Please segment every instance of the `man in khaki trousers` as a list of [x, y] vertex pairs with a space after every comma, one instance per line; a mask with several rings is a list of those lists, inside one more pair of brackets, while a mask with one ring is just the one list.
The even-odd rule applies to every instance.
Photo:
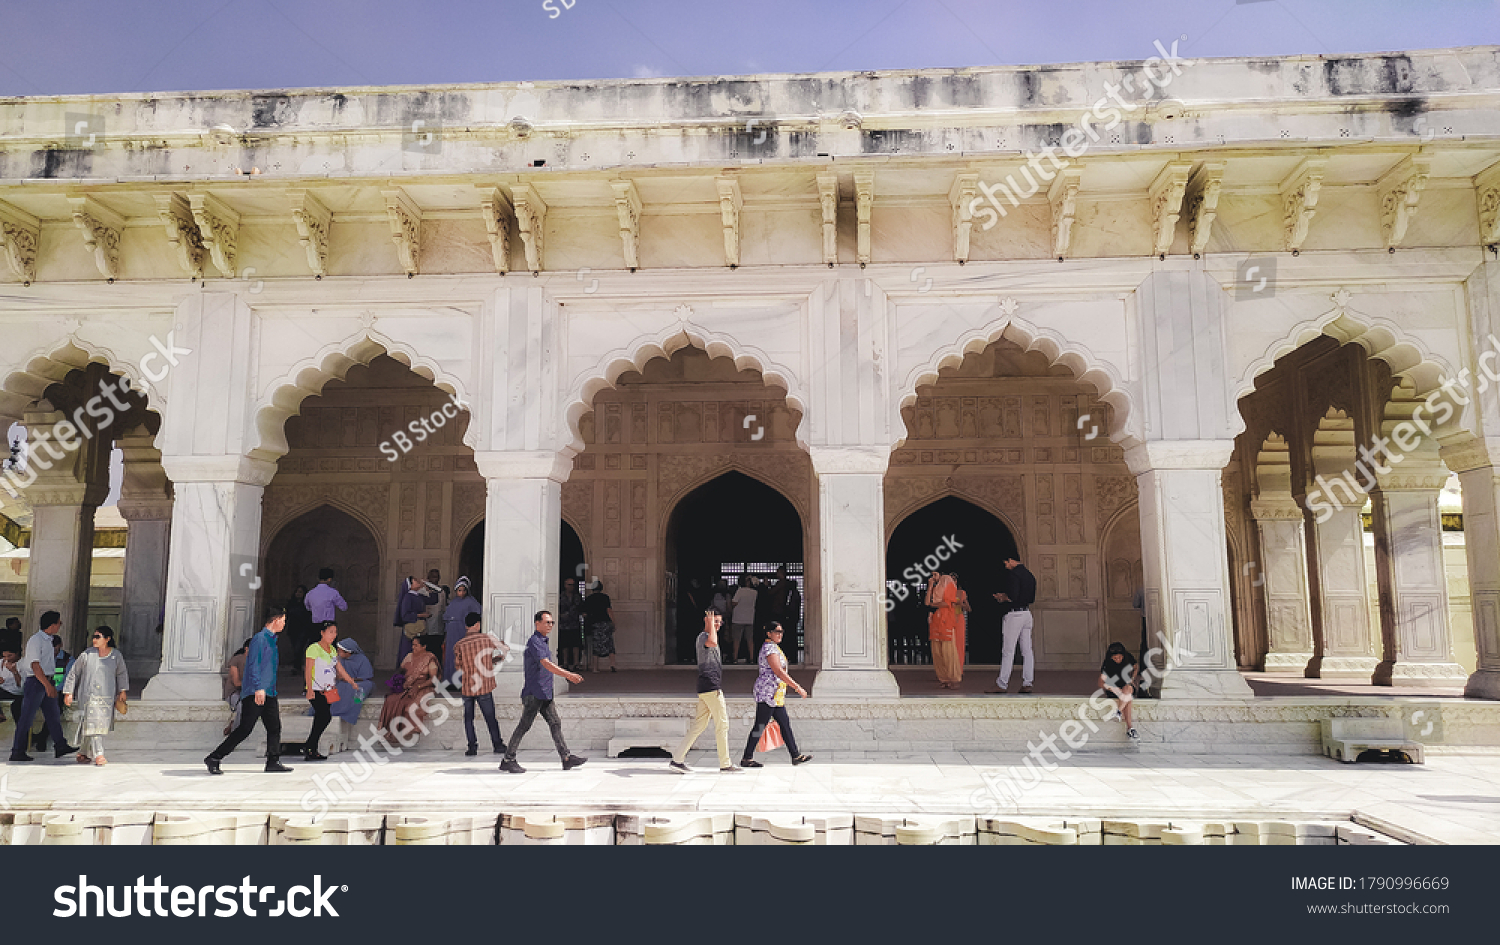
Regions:
[[712, 719], [715, 727], [715, 736], [721, 772], [738, 772], [742, 769], [734, 765], [729, 754], [728, 742], [729, 728], [727, 709], [722, 690], [722, 663], [718, 640], [718, 634], [724, 618], [715, 608], [705, 611], [704, 631], [700, 633], [696, 643], [699, 671], [697, 687], [699, 700], [696, 715], [684, 739], [673, 754], [670, 768], [677, 773], [688, 773], [692, 770], [685, 762], [687, 754]]

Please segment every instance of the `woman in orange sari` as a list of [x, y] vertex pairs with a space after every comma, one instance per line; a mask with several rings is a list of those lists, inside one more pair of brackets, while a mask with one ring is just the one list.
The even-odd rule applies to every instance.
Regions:
[[929, 635], [934, 666], [941, 688], [957, 689], [961, 681], [966, 627], [965, 615], [969, 610], [967, 595], [959, 587], [955, 576], [934, 572], [928, 585], [926, 603], [929, 608]]
[[[422, 704], [424, 697], [434, 692], [436, 680], [441, 673], [441, 666], [430, 650], [442, 639], [435, 636], [422, 635], [412, 641], [412, 651], [402, 662], [401, 669], [405, 677], [402, 690], [387, 696], [383, 705], [378, 727], [380, 734], [390, 733], [405, 746], [409, 732], [425, 730], [421, 723], [427, 717], [428, 711]], [[391, 728], [398, 718], [404, 717], [410, 725], [400, 726], [404, 731], [392, 732]]]

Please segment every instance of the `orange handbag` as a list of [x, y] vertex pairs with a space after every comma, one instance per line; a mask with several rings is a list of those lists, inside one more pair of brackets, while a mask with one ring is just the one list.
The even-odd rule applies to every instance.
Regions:
[[757, 752], [764, 753], [784, 746], [784, 742], [778, 723], [773, 720], [767, 726], [757, 745]]

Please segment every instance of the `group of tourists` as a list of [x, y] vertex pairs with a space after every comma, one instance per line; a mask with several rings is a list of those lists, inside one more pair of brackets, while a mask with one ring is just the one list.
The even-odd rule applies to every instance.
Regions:
[[[26, 750], [47, 745], [43, 739], [50, 737], [55, 757], [75, 754], [78, 762], [102, 767], [108, 762], [103, 751], [103, 738], [113, 730], [116, 713], [126, 713], [129, 677], [124, 658], [117, 650], [114, 629], [100, 625], [90, 636], [90, 647], [76, 659], [70, 659], [61, 644], [61, 615], [53, 609], [41, 614], [39, 631], [21, 647], [11, 633], [20, 631], [18, 620], [0, 639], [0, 688], [8, 699], [16, 729], [9, 761], [26, 763], [35, 759]], [[43, 714], [44, 730], [35, 740], [31, 731], [38, 710]]]
[[740, 662], [743, 651], [745, 663], [756, 662], [772, 622], [795, 631], [801, 617], [801, 594], [796, 581], [789, 577], [785, 565], [776, 570], [774, 582], [747, 572], [740, 575], [732, 589], [727, 579], [721, 577], [709, 587], [696, 578], [689, 580], [686, 590], [686, 611], [695, 617], [711, 608], [727, 618], [729, 644], [723, 662], [727, 666]]
[[564, 668], [574, 672], [585, 670], [597, 671], [606, 658], [611, 672], [618, 672], [614, 639], [615, 629], [611, 599], [605, 592], [604, 582], [597, 579], [590, 584], [588, 596], [581, 595], [577, 579], [565, 579], [562, 584], [556, 621], [559, 634], [558, 651]]

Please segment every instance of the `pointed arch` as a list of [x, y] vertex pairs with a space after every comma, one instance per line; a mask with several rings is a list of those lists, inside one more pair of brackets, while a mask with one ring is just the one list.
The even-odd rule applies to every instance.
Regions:
[[337, 495], [329, 493], [311, 497], [276, 511], [274, 519], [263, 518], [261, 532], [261, 554], [263, 559], [275, 539], [292, 523], [324, 506], [347, 515], [365, 528], [374, 540], [381, 560], [385, 560], [384, 534], [385, 528], [383, 523], [376, 523], [357, 505]]
[[368, 326], [343, 340], [326, 345], [313, 355], [298, 362], [263, 388], [257, 402], [250, 456], [274, 462], [290, 450], [285, 435], [285, 420], [300, 412], [303, 401], [320, 393], [329, 381], [346, 379], [348, 373], [356, 364], [365, 366], [381, 355], [389, 356], [455, 399], [469, 411], [471, 420], [464, 436], [464, 443], [476, 451], [480, 425], [475, 420], [473, 406], [462, 380], [442, 370], [434, 359], [420, 355], [410, 346], [400, 343]]
[[886, 538], [887, 545], [904, 521], [944, 498], [956, 498], [980, 508], [1000, 521], [1015, 540], [1020, 548], [1025, 548], [1025, 532], [1023, 527], [988, 497], [962, 490], [950, 482], [945, 481], [942, 487], [932, 493], [914, 498], [894, 512], [887, 511]]
[[[1038, 351], [1048, 358], [1049, 365], [1062, 364], [1072, 372], [1077, 381], [1093, 389], [1101, 401], [1113, 408], [1113, 429], [1106, 431], [1112, 440], [1118, 440], [1131, 421], [1134, 401], [1126, 385], [1114, 367], [1095, 355], [1086, 346], [1069, 341], [1057, 332], [1006, 314], [980, 327], [966, 332], [952, 344], [939, 348], [927, 362], [910, 371], [902, 384], [894, 408], [893, 429], [906, 430], [900, 411], [916, 402], [918, 388], [937, 382], [943, 369], [958, 367], [967, 355], [981, 352], [1002, 338], [1016, 344], [1025, 352]], [[906, 437], [904, 433], [898, 445], [904, 444]]]
[[671, 493], [659, 497], [660, 506], [663, 510], [659, 527], [659, 537], [664, 538], [671, 526], [672, 518], [681, 502], [701, 487], [731, 472], [737, 472], [768, 487], [790, 503], [804, 523], [809, 523], [811, 510], [807, 507], [809, 497], [787, 487], [787, 483], [779, 482], [764, 470], [740, 461], [736, 458], [725, 456], [724, 461], [704, 470], [680, 485], [675, 485]]
[[6, 375], [0, 386], [0, 417], [18, 419], [27, 407], [43, 397], [47, 388], [64, 381], [71, 372], [84, 369], [91, 363], [100, 363], [129, 381], [131, 389], [143, 393], [147, 401], [147, 409], [160, 416], [165, 403], [164, 395], [144, 375], [138, 362], [125, 357], [111, 347], [81, 338], [76, 330], [54, 344], [37, 346], [20, 361], [20, 366]]
[[[696, 347], [706, 352], [711, 358], [728, 357], [738, 370], [758, 372], [766, 386], [781, 389], [789, 406], [806, 416], [806, 399], [792, 369], [775, 361], [761, 348], [743, 343], [726, 334], [706, 329], [686, 321], [680, 321], [654, 334], [643, 333], [624, 346], [607, 353], [600, 359], [605, 367], [591, 374], [586, 373], [575, 379], [564, 399], [567, 405], [565, 413], [572, 449], [581, 453], [585, 447], [579, 431], [579, 422], [592, 408], [595, 397], [602, 391], [615, 388], [619, 377], [630, 371], [643, 372], [648, 362], [657, 357], [668, 358], [683, 348]], [[807, 450], [806, 424], [800, 424], [796, 434], [798, 445]]]

